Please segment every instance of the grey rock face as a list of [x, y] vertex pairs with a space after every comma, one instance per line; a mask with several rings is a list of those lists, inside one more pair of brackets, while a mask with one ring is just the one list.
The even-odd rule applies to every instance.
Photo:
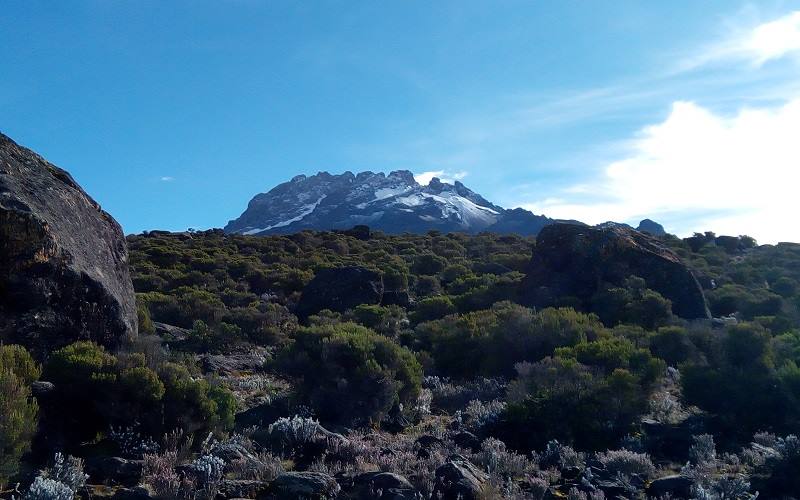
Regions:
[[137, 319], [134, 291], [129, 273], [127, 244], [119, 224], [82, 190], [67, 172], [50, 163], [32, 151], [18, 145], [0, 133], [0, 340], [22, 344], [41, 357], [46, 352], [78, 340], [90, 340], [112, 348], [122, 336], [137, 334]]
[[[439, 231], [446, 232], [477, 232], [481, 231], [514, 232], [526, 235], [536, 234], [545, 225], [553, 221], [543, 216], [537, 216], [523, 209], [506, 210], [488, 201], [459, 182], [448, 184], [434, 178], [427, 186], [419, 185], [410, 171], [396, 171], [389, 174], [365, 172], [355, 175], [350, 172], [335, 176], [325, 172], [309, 177], [302, 175], [254, 197], [243, 214], [226, 226], [225, 232], [241, 234], [288, 234], [306, 229], [323, 230], [345, 230], [360, 225], [390, 233]], [[368, 232], [361, 231], [357, 237], [368, 237]]]

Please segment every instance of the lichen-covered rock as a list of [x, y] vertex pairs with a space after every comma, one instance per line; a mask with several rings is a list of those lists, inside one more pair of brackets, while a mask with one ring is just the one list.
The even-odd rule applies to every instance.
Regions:
[[123, 335], [134, 335], [137, 330], [135, 296], [129, 273], [127, 245], [119, 224], [82, 190], [68, 173], [0, 133], [0, 341], [23, 344], [40, 357], [49, 351], [78, 340], [91, 340], [112, 348]]
[[605, 283], [620, 287], [630, 276], [637, 276], [644, 279], [648, 287], [658, 292], [672, 302], [672, 311], [677, 315], [689, 319], [710, 317], [702, 290], [693, 274], [674, 252], [652, 237], [618, 224], [606, 224], [594, 227], [578, 224], [558, 223], [545, 227], [538, 236], [531, 261], [522, 289], [522, 301], [528, 305], [543, 307], [554, 305], [560, 297], [573, 297], [586, 304], [594, 293]]
[[384, 288], [382, 277], [379, 273], [360, 266], [321, 269], [308, 285], [303, 289], [301, 299], [297, 307], [297, 316], [306, 317], [326, 309], [333, 311], [341, 312], [362, 304], [379, 304], [382, 299]]

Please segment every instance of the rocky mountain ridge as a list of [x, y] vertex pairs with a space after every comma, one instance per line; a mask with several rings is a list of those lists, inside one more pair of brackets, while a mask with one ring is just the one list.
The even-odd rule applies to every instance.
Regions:
[[360, 224], [389, 233], [418, 233], [434, 230], [476, 233], [481, 231], [514, 232], [525, 235], [533, 235], [555, 220], [519, 208], [508, 210], [492, 203], [457, 181], [450, 185], [434, 177], [427, 186], [417, 182], [412, 172], [401, 170], [386, 174], [367, 171], [356, 174], [348, 172], [338, 175], [321, 172], [312, 176], [298, 175], [291, 180], [253, 198], [244, 213], [225, 227], [225, 232], [249, 235], [286, 234], [308, 229], [322, 230], [345, 229]]

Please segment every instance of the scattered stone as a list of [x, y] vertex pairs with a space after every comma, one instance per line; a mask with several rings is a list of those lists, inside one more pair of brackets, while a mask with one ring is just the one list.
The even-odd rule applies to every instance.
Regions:
[[453, 455], [446, 464], [439, 467], [435, 472], [436, 482], [432, 498], [440, 498], [444, 500], [478, 500], [481, 496], [482, 489], [488, 478], [486, 474], [464, 457], [460, 455]]
[[270, 487], [268, 482], [253, 480], [235, 480], [223, 479], [218, 490], [217, 499], [224, 500], [238, 498], [255, 498], [266, 493]]
[[414, 500], [421, 499], [420, 495], [406, 478], [397, 474], [386, 472], [368, 472], [357, 475], [353, 478], [353, 482], [358, 498], [373, 498], [381, 500]]
[[694, 443], [693, 436], [705, 433], [707, 429], [706, 418], [701, 415], [692, 415], [678, 423], [673, 424], [660, 422], [650, 419], [643, 419], [641, 425], [645, 437], [644, 441], [647, 451], [655, 456], [661, 456], [676, 460], [684, 460], [689, 450]]
[[[286, 472], [277, 477], [270, 485], [267, 498], [278, 500], [293, 500], [297, 499], [320, 500], [335, 499], [340, 491], [340, 487], [334, 478], [326, 474], [315, 472]], [[263, 498], [260, 494], [259, 498]]]
[[235, 461], [245, 461], [256, 462], [259, 460], [250, 451], [241, 444], [235, 442], [228, 441], [224, 442], [215, 443], [210, 450], [210, 454], [222, 459], [227, 465]]
[[251, 372], [261, 370], [271, 357], [269, 350], [263, 347], [255, 346], [249, 346], [249, 352], [244, 353], [222, 354], [218, 355], [210, 354], [201, 355], [200, 358], [204, 373], [214, 373], [224, 375], [228, 375], [245, 372]]
[[137, 484], [141, 476], [142, 471], [143, 461], [139, 460], [130, 460], [119, 457], [98, 457], [86, 461], [86, 470], [93, 481], [100, 481], [104, 483], [119, 484], [127, 486], [133, 486]]
[[419, 446], [424, 449], [429, 449], [434, 447], [443, 445], [443, 440], [439, 438], [432, 435], [422, 435], [415, 441]]
[[453, 435], [452, 438], [453, 442], [458, 446], [462, 448], [468, 449], [474, 452], [480, 451], [481, 447], [481, 442], [479, 438], [474, 434], [468, 431], [462, 431]]
[[672, 475], [653, 480], [647, 487], [647, 493], [650, 498], [659, 498], [670, 494], [673, 498], [688, 498], [691, 494], [691, 489], [693, 484], [692, 480], [684, 476], [678, 475]]
[[164, 323], [157, 322], [153, 322], [156, 335], [160, 337], [164, 342], [171, 343], [175, 343], [184, 341], [191, 335], [191, 330]]
[[139, 485], [132, 488], [122, 488], [116, 491], [112, 497], [112, 500], [148, 500], [156, 498], [154, 494], [150, 489], [150, 488], [144, 485]]
[[53, 383], [46, 381], [34, 381], [31, 385], [31, 391], [33, 396], [37, 398], [47, 397], [46, 396], [51, 393], [55, 390], [55, 386]]

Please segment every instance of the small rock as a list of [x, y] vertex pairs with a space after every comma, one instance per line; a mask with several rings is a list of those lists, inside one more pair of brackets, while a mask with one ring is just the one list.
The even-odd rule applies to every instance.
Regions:
[[670, 493], [674, 497], [689, 497], [691, 494], [692, 480], [684, 476], [678, 475], [672, 475], [656, 479], [650, 483], [646, 490], [649, 497], [657, 498]]
[[480, 497], [484, 484], [488, 479], [487, 475], [461, 455], [453, 455], [446, 464], [439, 467], [435, 472], [436, 480], [433, 497], [445, 500], [476, 500]]
[[129, 460], [119, 457], [99, 457], [87, 461], [86, 466], [87, 472], [94, 481], [99, 481], [130, 486], [137, 484], [142, 472], [143, 461], [139, 460]]
[[191, 330], [164, 323], [157, 322], [153, 322], [155, 329], [156, 335], [160, 337], [165, 342], [181, 342], [186, 340], [191, 335]]
[[220, 355], [205, 354], [200, 357], [204, 373], [215, 373], [225, 375], [246, 372], [259, 371], [271, 359], [268, 349], [251, 346], [249, 352], [245, 353], [240, 353]]
[[156, 498], [152, 491], [146, 485], [139, 485], [132, 488], [122, 488], [116, 491], [111, 500], [148, 500]]
[[418, 493], [405, 477], [395, 474], [387, 472], [369, 472], [357, 475], [353, 478], [353, 482], [357, 489], [357, 493], [361, 495], [359, 498], [375, 498], [381, 500], [414, 500], [421, 498]]
[[442, 439], [436, 437], [431, 435], [422, 435], [415, 441], [419, 446], [424, 449], [428, 449], [432, 448], [436, 446], [441, 446], [443, 443]]
[[221, 500], [239, 498], [255, 498], [259, 495], [264, 494], [269, 488], [269, 483], [263, 481], [253, 480], [230, 480], [226, 479], [221, 482], [218, 490], [217, 499]]
[[476, 452], [481, 449], [481, 442], [479, 438], [474, 434], [468, 431], [462, 431], [452, 436], [453, 441], [457, 446]]
[[228, 464], [235, 461], [243, 461], [255, 462], [258, 460], [249, 450], [239, 443], [231, 442], [223, 442], [221, 443], [216, 443], [211, 449], [211, 454], [224, 460]]
[[55, 385], [53, 383], [45, 381], [34, 381], [31, 385], [31, 391], [34, 397], [39, 398], [45, 397], [49, 394], [55, 389]]
[[[314, 472], [288, 472], [282, 474], [271, 483], [269, 489], [269, 495], [265, 498], [271, 498], [275, 500], [293, 500], [301, 498], [312, 500], [325, 500], [335, 498], [340, 491], [340, 487], [336, 481], [330, 476], [326, 474]], [[264, 498], [260, 494], [258, 498]]]

